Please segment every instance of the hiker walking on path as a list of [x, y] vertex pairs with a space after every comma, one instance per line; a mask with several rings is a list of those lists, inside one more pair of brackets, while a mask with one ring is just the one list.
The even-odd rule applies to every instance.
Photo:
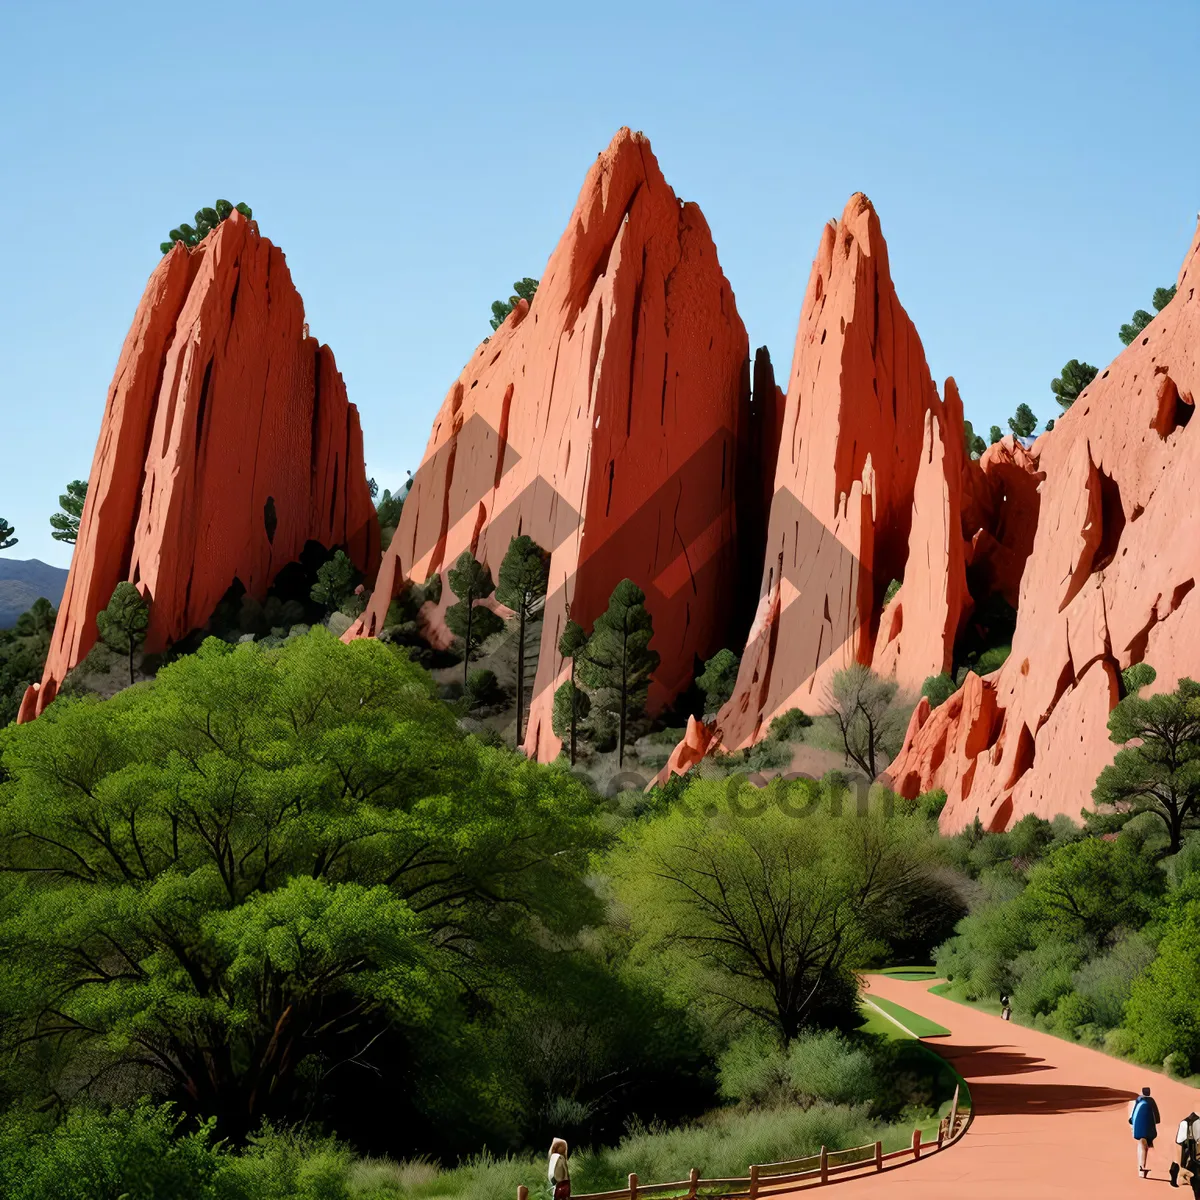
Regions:
[[1170, 1166], [1170, 1182], [1173, 1187], [1184, 1185], [1190, 1185], [1194, 1196], [1200, 1196], [1200, 1163], [1197, 1159], [1197, 1143], [1200, 1138], [1200, 1117], [1193, 1111], [1179, 1124], [1176, 1140], [1179, 1150], [1179, 1160]]
[[1002, 1019], [1007, 1021], [1011, 1020], [1011, 1007], [1008, 994], [1002, 994], [1000, 1000], [1002, 1007]]
[[1149, 1169], [1147, 1164], [1148, 1150], [1152, 1148], [1157, 1134], [1157, 1126], [1161, 1118], [1156, 1102], [1152, 1097], [1150, 1087], [1143, 1087], [1141, 1096], [1135, 1099], [1131, 1106], [1129, 1120], [1132, 1127], [1132, 1134], [1137, 1144], [1137, 1155], [1139, 1176], [1145, 1178], [1149, 1176]]
[[570, 1184], [567, 1143], [562, 1138], [554, 1138], [550, 1146], [547, 1175], [552, 1191], [552, 1200], [570, 1200]]

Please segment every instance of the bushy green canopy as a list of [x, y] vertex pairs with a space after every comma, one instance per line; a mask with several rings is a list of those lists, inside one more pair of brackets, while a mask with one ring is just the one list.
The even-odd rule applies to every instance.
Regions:
[[594, 916], [595, 899], [582, 882], [583, 864], [597, 837], [587, 796], [574, 779], [465, 737], [421, 670], [387, 645], [365, 640], [344, 646], [322, 629], [273, 650], [207, 640], [198, 652], [161, 669], [155, 681], [102, 703], [58, 699], [38, 721], [0, 734], [0, 885], [0, 1041], [8, 1054], [39, 1068], [43, 1089], [82, 1090], [117, 1073], [137, 1088], [175, 1099], [189, 1115], [218, 1118], [223, 1131], [241, 1137], [267, 1116], [299, 1119], [330, 1064], [367, 1051], [380, 1017], [393, 1027], [439, 1020], [458, 1003], [486, 1004], [519, 969], [537, 970], [547, 942]]

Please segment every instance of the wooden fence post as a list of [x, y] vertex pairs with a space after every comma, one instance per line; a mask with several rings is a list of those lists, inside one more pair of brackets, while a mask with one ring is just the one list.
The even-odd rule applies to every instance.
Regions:
[[630, 1200], [637, 1200], [638, 1178], [637, 1173], [632, 1173], [628, 1176]]
[[920, 1155], [921, 1141], [921, 1131], [919, 1127], [914, 1130], [912, 1140], [912, 1150], [914, 1155], [914, 1159], [919, 1159]]
[[756, 1200], [759, 1183], [759, 1176], [758, 1178], [759, 1169], [758, 1165], [751, 1165], [749, 1171], [749, 1196], [750, 1200]]
[[959, 1098], [959, 1085], [956, 1085], [955, 1093], [953, 1097], [951, 1110], [949, 1115], [948, 1128], [948, 1133], [949, 1139], [953, 1139], [955, 1135], [955, 1126], [957, 1117]]
[[827, 1147], [823, 1145], [820, 1152], [820, 1183], [824, 1184], [828, 1182], [828, 1158]]
[[875, 1169], [881, 1172], [883, 1168], [882, 1141], [876, 1141], [874, 1148], [874, 1153]]
[[700, 1175], [697, 1168], [692, 1168], [689, 1174], [689, 1181], [690, 1185], [688, 1195], [688, 1200], [694, 1200], [697, 1192]]

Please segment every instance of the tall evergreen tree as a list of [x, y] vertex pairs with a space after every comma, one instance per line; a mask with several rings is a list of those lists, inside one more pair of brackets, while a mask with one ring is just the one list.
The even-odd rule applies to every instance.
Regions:
[[106, 609], [97, 614], [97, 624], [100, 636], [104, 643], [119, 653], [126, 653], [128, 657], [130, 684], [135, 682], [134, 659], [137, 648], [144, 642], [150, 614], [147, 604], [134, 584], [129, 582], [122, 582], [117, 585]]
[[503, 622], [493, 611], [476, 603], [496, 591], [490, 569], [479, 562], [469, 550], [465, 549], [447, 573], [450, 589], [460, 602], [446, 609], [445, 617], [448, 628], [461, 640], [463, 647], [463, 685], [467, 685], [469, 665], [483, 641], [503, 628]]
[[517, 693], [516, 744], [521, 745], [524, 708], [524, 675], [526, 652], [526, 628], [538, 601], [546, 596], [550, 556], [527, 535], [520, 535], [512, 538], [499, 572], [499, 585], [496, 590], [497, 600], [516, 613], [518, 622]]
[[59, 497], [61, 512], [51, 515], [52, 538], [70, 544], [76, 544], [87, 491], [87, 481], [75, 480], [67, 485], [66, 492]]
[[622, 767], [628, 721], [644, 707], [651, 677], [660, 662], [659, 654], [648, 647], [654, 631], [651, 617], [645, 606], [645, 595], [631, 580], [625, 579], [618, 584], [611, 595], [608, 609], [596, 620], [581, 667], [582, 681], [597, 694], [594, 705], [617, 719], [618, 764]]
[[581, 626], [571, 618], [568, 604], [566, 625], [560, 637], [558, 649], [561, 656], [571, 661], [571, 676], [569, 681], [560, 686], [555, 695], [555, 718], [564, 717], [554, 731], [560, 738], [566, 736], [569, 727], [571, 765], [576, 764], [577, 734], [579, 724], [586, 719], [590, 710], [590, 699], [576, 684], [577, 665], [586, 651], [588, 638]]

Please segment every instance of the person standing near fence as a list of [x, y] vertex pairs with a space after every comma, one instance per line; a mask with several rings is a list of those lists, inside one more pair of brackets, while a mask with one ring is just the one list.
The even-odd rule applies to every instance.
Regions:
[[567, 1143], [562, 1138], [554, 1138], [550, 1147], [547, 1173], [553, 1200], [568, 1200], [571, 1194]]
[[1156, 1102], [1151, 1096], [1151, 1088], [1143, 1087], [1141, 1096], [1135, 1099], [1131, 1106], [1129, 1120], [1132, 1127], [1132, 1134], [1137, 1146], [1137, 1156], [1139, 1177], [1145, 1178], [1149, 1176], [1149, 1169], [1147, 1164], [1148, 1150], [1152, 1148], [1157, 1134], [1157, 1125], [1161, 1118]]

